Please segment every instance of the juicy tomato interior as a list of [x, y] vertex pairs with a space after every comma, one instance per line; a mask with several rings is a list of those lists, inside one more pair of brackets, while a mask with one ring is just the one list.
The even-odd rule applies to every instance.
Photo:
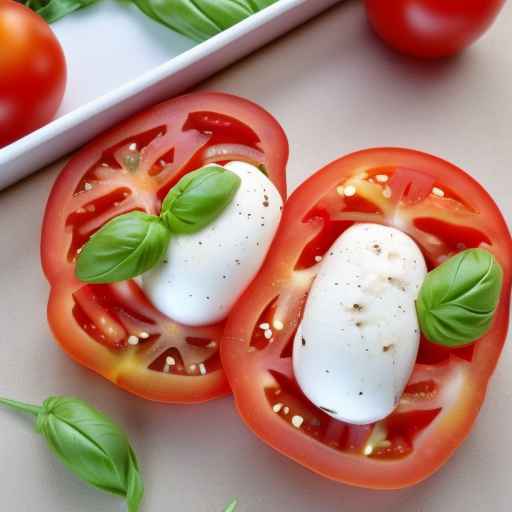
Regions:
[[74, 275], [76, 257], [86, 241], [109, 220], [118, 215], [137, 210], [158, 214], [163, 199], [169, 190], [183, 175], [208, 163], [225, 163], [235, 159], [263, 166], [284, 199], [286, 194], [285, 169], [288, 153], [287, 140], [281, 128], [269, 114], [250, 102], [230, 95], [211, 93], [198, 93], [178, 98], [154, 107], [117, 127], [94, 141], [73, 157], [56, 181], [48, 202], [42, 234], [42, 261], [44, 270], [52, 288], [48, 308], [49, 322], [58, 342], [74, 359], [131, 392], [146, 398], [166, 402], [199, 402], [225, 394], [229, 389], [217, 352], [224, 324], [200, 327], [189, 327], [178, 324], [155, 309], [146, 298], [135, 281], [104, 285], [84, 285]]
[[[376, 488], [398, 488], [413, 484], [427, 477], [445, 461], [468, 433], [484, 398], [487, 382], [494, 369], [506, 336], [508, 322], [511, 279], [512, 243], [508, 229], [498, 209], [487, 193], [463, 171], [440, 159], [415, 151], [399, 149], [375, 149], [352, 154], [327, 166], [302, 185], [290, 198], [285, 208], [282, 223], [263, 270], [235, 308], [224, 334], [221, 356], [242, 417], [259, 436], [279, 451], [324, 476], [355, 485]], [[411, 236], [419, 244], [430, 270], [454, 254], [466, 248], [481, 247], [493, 253], [503, 267], [505, 277], [500, 304], [491, 330], [473, 345], [456, 349], [444, 348], [422, 339], [414, 371], [396, 410], [386, 419], [375, 424], [359, 426], [337, 421], [312, 404], [303, 394], [293, 376], [291, 354], [296, 330], [301, 321], [304, 305], [321, 260], [332, 244], [348, 227], [357, 222], [369, 222], [395, 226]], [[268, 326], [273, 333], [269, 339]]]

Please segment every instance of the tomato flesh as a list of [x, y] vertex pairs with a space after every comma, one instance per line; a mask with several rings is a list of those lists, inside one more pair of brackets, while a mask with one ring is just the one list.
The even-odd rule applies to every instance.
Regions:
[[[41, 250], [43, 268], [52, 288], [48, 308], [49, 322], [57, 341], [68, 354], [83, 365], [97, 372], [128, 391], [151, 400], [181, 403], [201, 402], [229, 393], [229, 388], [217, 354], [224, 324], [190, 327], [178, 324], [155, 309], [134, 281], [105, 285], [86, 285], [75, 279], [74, 270], [77, 255], [88, 238], [114, 216], [136, 210], [157, 214], [167, 192], [183, 175], [209, 162], [224, 162], [243, 158], [256, 165], [263, 165], [283, 198], [286, 194], [285, 169], [288, 153], [287, 140], [280, 126], [269, 114], [247, 100], [224, 94], [199, 93], [180, 97], [152, 108], [106, 133], [77, 153], [58, 177], [48, 201], [43, 228]], [[236, 148], [236, 155], [225, 149]]]
[[[221, 346], [221, 355], [241, 416], [255, 433], [277, 450], [318, 473], [338, 481], [370, 488], [399, 488], [414, 484], [430, 475], [445, 462], [468, 433], [484, 398], [486, 386], [497, 362], [507, 333], [511, 282], [512, 241], [504, 219], [488, 194], [464, 172], [444, 161], [426, 154], [404, 149], [375, 149], [356, 153], [336, 161], [317, 173], [296, 190], [287, 203], [280, 228], [263, 269], [237, 305], [226, 327]], [[293, 376], [291, 355], [294, 336], [301, 319], [309, 290], [316, 276], [318, 256], [322, 257], [341, 233], [355, 222], [373, 222], [397, 227], [407, 233], [418, 243], [430, 268], [434, 268], [452, 255], [468, 247], [482, 247], [494, 254], [504, 269], [504, 287], [492, 329], [471, 347], [452, 349], [434, 346], [423, 338], [413, 374], [396, 410], [386, 419], [376, 424], [357, 426], [337, 421], [311, 403], [301, 391]], [[260, 323], [268, 323], [272, 330], [271, 340], [261, 335]], [[356, 196], [343, 193], [347, 187], [356, 188]]]

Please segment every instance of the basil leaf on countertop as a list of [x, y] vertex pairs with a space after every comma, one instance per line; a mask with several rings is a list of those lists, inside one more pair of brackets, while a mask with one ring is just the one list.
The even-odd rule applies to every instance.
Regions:
[[162, 205], [161, 218], [173, 233], [188, 234], [197, 232], [215, 220], [232, 201], [241, 183], [239, 176], [223, 167], [215, 165], [210, 165], [187, 174], [169, 191]]
[[125, 434], [109, 418], [81, 400], [70, 397], [51, 397], [40, 407], [0, 398], [0, 403], [15, 410], [29, 413], [36, 416], [37, 431], [44, 436], [55, 455], [76, 475], [82, 480], [103, 491], [126, 498], [129, 512], [138, 512], [144, 493], [144, 488], [136, 457]]
[[111, 283], [130, 279], [142, 274], [157, 264], [163, 257], [168, 247], [170, 239], [170, 232], [159, 218], [139, 211], [135, 211], [114, 218], [109, 221], [89, 239], [82, 249], [78, 257], [75, 269], [76, 276], [83, 282], [92, 283]]
[[18, 0], [26, 6], [38, 13], [43, 19], [49, 23], [52, 23], [77, 10], [97, 2], [99, 0], [22, 0]]
[[490, 252], [480, 249], [468, 249], [450, 258], [427, 275], [420, 291], [416, 305], [421, 330], [428, 340], [434, 343], [454, 347], [466, 345], [482, 337], [490, 328], [500, 296], [503, 277], [502, 268]]
[[235, 511], [237, 507], [238, 503], [237, 499], [235, 499], [225, 508], [224, 512], [235, 512]]
[[147, 15], [176, 31], [197, 41], [203, 41], [238, 23], [244, 19], [276, 2], [278, 0], [134, 0], [135, 4]]

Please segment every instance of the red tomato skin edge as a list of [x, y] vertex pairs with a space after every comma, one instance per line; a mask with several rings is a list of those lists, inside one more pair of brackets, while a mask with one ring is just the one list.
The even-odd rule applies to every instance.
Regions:
[[[230, 342], [236, 347], [244, 337], [237, 321], [238, 314], [243, 314], [244, 297], [238, 302], [225, 330], [225, 343], [221, 343], [221, 357], [234, 393], [236, 408], [244, 422], [255, 435], [278, 452], [319, 475], [333, 481], [357, 487], [375, 490], [397, 490], [413, 486], [427, 479], [444, 465], [469, 435], [485, 398], [488, 384], [495, 369], [508, 332], [512, 274], [508, 266], [505, 270], [499, 309], [491, 329], [492, 334], [492, 346], [478, 345], [473, 356], [473, 362], [465, 373], [463, 400], [453, 408], [449, 418], [444, 421], [449, 424], [436, 428], [443, 437], [440, 441], [443, 449], [428, 457], [429, 449], [422, 448], [425, 458], [417, 462], [411, 456], [391, 461], [365, 458], [342, 453], [339, 457], [350, 461], [350, 470], [326, 463], [328, 467], [318, 468], [310, 456], [316, 455], [307, 444], [299, 451], [295, 446], [296, 435], [290, 437], [284, 428], [279, 432], [280, 438], [276, 439], [275, 425], [266, 414], [254, 414], [260, 407], [261, 397], [246, 384], [251, 380], [250, 375], [241, 375], [235, 371], [237, 360], [229, 354], [233, 352]], [[394, 147], [388, 148], [373, 148], [355, 152], [329, 164], [313, 175], [294, 191], [288, 200], [284, 211], [280, 230], [285, 229], [287, 218], [294, 219], [300, 205], [320, 189], [323, 193], [332, 182], [331, 176], [337, 166], [349, 159], [355, 160], [375, 152], [395, 154], [405, 151], [410, 155], [430, 159], [432, 163], [446, 168], [445, 173], [457, 172], [462, 181], [478, 193], [485, 203], [486, 210], [497, 214], [496, 222], [508, 231], [505, 220], [493, 199], [479, 183], [463, 170], [440, 158], [418, 151]], [[508, 233], [507, 239], [501, 241], [506, 254], [512, 258], [512, 239]], [[277, 250], [271, 248], [267, 261], [274, 261], [273, 254]], [[279, 244], [279, 231], [272, 246]], [[449, 361], [462, 361], [455, 356], [451, 356]], [[329, 461], [329, 454], [323, 454], [323, 460]], [[405, 462], [409, 471], [399, 468]], [[243, 296], [250, 296], [251, 288]]]

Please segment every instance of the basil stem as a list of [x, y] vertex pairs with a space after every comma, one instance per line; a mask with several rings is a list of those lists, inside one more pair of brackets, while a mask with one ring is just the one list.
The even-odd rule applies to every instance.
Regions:
[[231, 202], [241, 184], [241, 178], [231, 171], [217, 165], [210, 165], [187, 174], [169, 191], [162, 205], [161, 218], [173, 233], [188, 234], [197, 232], [215, 220]]
[[416, 307], [421, 330], [428, 340], [434, 343], [454, 347], [466, 345], [475, 341], [484, 335], [490, 328], [500, 298], [503, 276], [502, 268], [490, 252], [480, 249], [468, 249], [452, 257], [429, 273], [425, 279], [416, 302]]
[[1, 398], [0, 403], [14, 410], [32, 414], [36, 417], [37, 430], [46, 438], [49, 446], [56, 456], [79, 478], [100, 490], [126, 498], [129, 512], [138, 512], [144, 491], [143, 484], [136, 457], [125, 434], [107, 417], [83, 401], [70, 397], [49, 397], [41, 407]]

